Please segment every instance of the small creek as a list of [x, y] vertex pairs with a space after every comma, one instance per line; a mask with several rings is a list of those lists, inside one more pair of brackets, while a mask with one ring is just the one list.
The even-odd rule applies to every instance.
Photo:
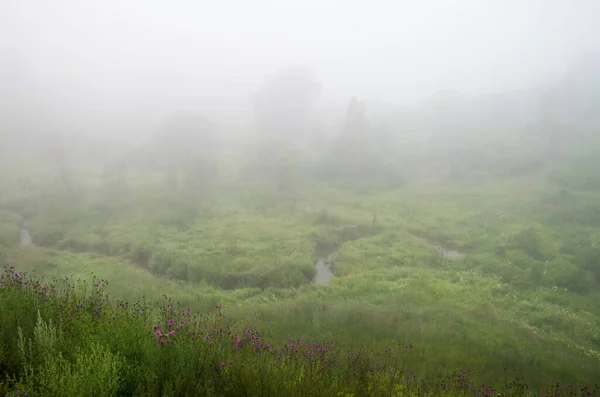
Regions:
[[416, 237], [422, 238], [428, 245], [436, 249], [440, 254], [443, 258], [450, 259], [464, 259], [467, 254], [463, 252], [453, 249], [446, 248], [436, 242], [428, 239], [416, 234]]
[[449, 250], [442, 247], [437, 246], [436, 248], [440, 251], [443, 257], [449, 259], [463, 259], [466, 255], [467, 254], [454, 250]]
[[316, 265], [316, 272], [315, 276], [313, 280], [316, 284], [320, 284], [325, 285], [329, 284], [333, 276], [333, 272], [332, 274], [331, 267], [332, 255], [325, 257], [321, 257], [317, 260]]
[[[334, 275], [331, 269], [334, 252], [330, 252], [327, 254], [323, 253], [317, 254], [316, 269], [316, 273], [313, 280], [314, 284], [328, 285], [331, 281]], [[438, 245], [430, 244], [437, 249], [444, 258], [451, 259], [462, 259], [466, 257], [466, 253], [451, 249], [447, 249]]]

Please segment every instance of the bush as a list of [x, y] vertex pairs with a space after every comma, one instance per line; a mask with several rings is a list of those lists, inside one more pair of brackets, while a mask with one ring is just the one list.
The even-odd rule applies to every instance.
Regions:
[[556, 280], [556, 285], [559, 287], [564, 288], [575, 293], [584, 294], [588, 293], [596, 288], [597, 286], [595, 282], [593, 273], [582, 269], [574, 269], [573, 271], [568, 273], [562, 278]]
[[166, 274], [168, 277], [180, 280], [186, 281], [188, 278], [188, 265], [182, 262], [177, 261], [173, 264], [167, 269]]
[[589, 247], [581, 249], [574, 257], [574, 263], [583, 270], [592, 273], [594, 277], [600, 284], [600, 247], [593, 247], [589, 246]]
[[547, 277], [552, 284], [556, 286], [576, 293], [583, 294], [590, 292], [596, 285], [593, 273], [573, 263], [565, 257], [560, 257], [548, 263], [546, 267], [547, 271]]
[[44, 321], [39, 310], [38, 319], [33, 332], [33, 339], [25, 338], [22, 328], [18, 327], [18, 347], [23, 367], [23, 378], [21, 382], [23, 389], [34, 390], [38, 389], [42, 395], [60, 396], [115, 396], [119, 387], [121, 370], [123, 366], [123, 360], [116, 354], [111, 353], [107, 347], [94, 340], [90, 340], [82, 346], [75, 346], [74, 360], [69, 360], [62, 352], [60, 346], [61, 340], [65, 339], [64, 333], [50, 320]]
[[153, 253], [152, 248], [148, 246], [139, 246], [132, 249], [126, 255], [132, 262], [141, 267], [147, 269], [151, 258]]
[[67, 226], [60, 224], [46, 224], [39, 226], [34, 226], [30, 231], [32, 237], [36, 244], [44, 246], [53, 246], [55, 245], [64, 238], [68, 230]]
[[498, 262], [496, 269], [496, 273], [500, 278], [503, 283], [512, 284], [521, 283], [523, 278], [523, 271], [511, 261], [506, 260]]
[[535, 227], [527, 227], [514, 234], [509, 238], [508, 247], [514, 249], [519, 249], [527, 253], [528, 255], [537, 260], [544, 260], [548, 259], [552, 256], [551, 251], [551, 247], [548, 247]]
[[172, 263], [172, 254], [168, 251], [164, 249], [154, 249], [152, 255], [148, 263], [148, 269], [152, 272], [156, 274], [164, 275]]
[[574, 255], [582, 250], [591, 247], [591, 236], [586, 232], [579, 232], [571, 231], [563, 236], [561, 241], [561, 245], [559, 249], [559, 253], [566, 254]]

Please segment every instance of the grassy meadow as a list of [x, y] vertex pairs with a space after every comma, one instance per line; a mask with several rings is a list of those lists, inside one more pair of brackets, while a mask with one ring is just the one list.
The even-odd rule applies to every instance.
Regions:
[[[595, 191], [567, 189], [541, 174], [499, 179], [488, 182], [417, 181], [398, 188], [375, 190], [354, 185], [309, 182], [292, 195], [284, 194], [267, 184], [217, 185], [199, 202], [183, 193], [177, 195], [163, 188], [161, 177], [136, 178], [109, 189], [90, 174], [84, 192], [70, 197], [60, 189], [41, 185], [38, 192], [15, 188], [1, 198], [1, 260], [8, 269], [0, 289], [2, 394], [19, 395], [307, 395], [357, 396], [484, 395], [588, 395], [600, 377], [600, 316], [597, 266], [599, 234], [596, 219], [600, 196]], [[333, 254], [333, 280], [328, 285], [313, 284], [318, 256]], [[19, 247], [19, 225], [24, 210], [34, 245]], [[19, 179], [5, 176], [7, 187]], [[465, 255], [444, 255], [452, 250]]]

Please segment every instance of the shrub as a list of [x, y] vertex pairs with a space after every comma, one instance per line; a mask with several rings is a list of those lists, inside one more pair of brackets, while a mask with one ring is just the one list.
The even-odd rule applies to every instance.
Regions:
[[508, 248], [515, 249], [519, 249], [527, 253], [528, 255], [537, 260], [544, 260], [551, 259], [552, 254], [551, 252], [552, 248], [545, 243], [537, 229], [533, 227], [527, 227], [510, 236], [508, 242]]
[[148, 269], [154, 273], [164, 275], [169, 267], [172, 265], [172, 254], [168, 251], [164, 249], [154, 249], [152, 255], [148, 263]]
[[36, 227], [32, 227], [31, 233], [32, 237], [36, 244], [44, 246], [51, 246], [55, 245], [64, 238], [66, 234], [68, 229], [65, 225], [57, 224], [45, 224], [42, 226]]
[[554, 260], [549, 262], [546, 267], [547, 271], [547, 276], [551, 283], [558, 287], [577, 293], [584, 294], [588, 292], [594, 288], [596, 284], [592, 273], [589, 271], [576, 265], [564, 257], [559, 257]]
[[575, 256], [574, 260], [575, 264], [583, 270], [587, 271], [594, 275], [595, 279], [600, 283], [600, 247], [594, 247], [588, 246], [588, 247], [581, 249]]

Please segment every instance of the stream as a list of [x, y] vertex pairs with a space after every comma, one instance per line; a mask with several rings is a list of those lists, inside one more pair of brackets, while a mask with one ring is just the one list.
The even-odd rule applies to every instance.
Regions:
[[[314, 284], [328, 285], [334, 276], [331, 269], [333, 256], [333, 253], [330, 253], [324, 257], [323, 255], [319, 256], [315, 266], [316, 266], [316, 273], [313, 280]], [[23, 219], [21, 223], [20, 232], [20, 246], [23, 247], [33, 245], [33, 240], [29, 231], [29, 220]], [[434, 246], [439, 250], [443, 257], [450, 259], [463, 259], [467, 254], [454, 250], [449, 250], [439, 246]]]
[[438, 246], [435, 247], [440, 251], [440, 252], [443, 257], [449, 259], [463, 259], [466, 255], [466, 253], [460, 252], [459, 251], [446, 249], [442, 247]]
[[[334, 253], [330, 251], [329, 255], [320, 254], [316, 263], [316, 273], [313, 280], [314, 284], [328, 285], [334, 276], [331, 269], [333, 257]], [[444, 258], [449, 259], [462, 259], [466, 257], [466, 253], [461, 252], [456, 250], [448, 249], [438, 245], [430, 244], [437, 249]]]
[[443, 257], [449, 259], [463, 259], [463, 258], [468, 255], [463, 252], [451, 250], [448, 250], [442, 247], [437, 247], [440, 251], [441, 252]]
[[333, 272], [332, 274], [331, 267], [332, 255], [330, 255], [326, 257], [321, 257], [317, 260], [316, 265], [316, 274], [313, 280], [316, 284], [328, 285], [333, 277]]

